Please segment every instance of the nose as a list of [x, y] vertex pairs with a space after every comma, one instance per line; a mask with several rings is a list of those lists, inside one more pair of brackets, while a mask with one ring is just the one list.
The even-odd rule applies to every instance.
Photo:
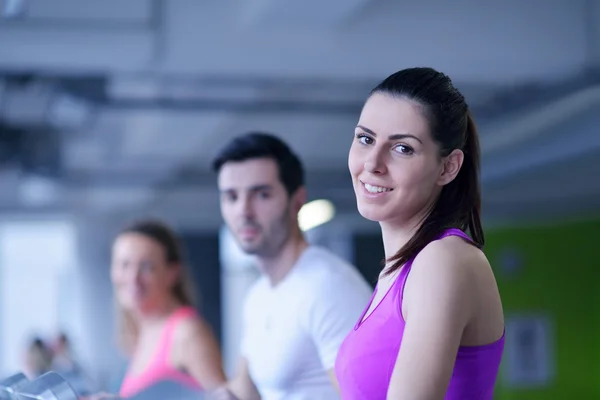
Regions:
[[252, 200], [251, 196], [242, 196], [239, 198], [238, 205], [238, 215], [239, 215], [245, 219], [252, 219], [254, 215]]
[[372, 149], [365, 160], [364, 166], [364, 170], [371, 173], [376, 174], [382, 174], [386, 173], [387, 169], [385, 163], [383, 151], [380, 149]]
[[127, 268], [124, 269], [122, 275], [123, 283], [127, 283], [128, 285], [132, 284], [136, 284], [141, 281], [142, 269], [137, 263], [130, 263]]
[[132, 281], [133, 282], [136, 284], [140, 284], [143, 280], [142, 275], [143, 277], [143, 269], [140, 267], [139, 267], [135, 269], [135, 270]]

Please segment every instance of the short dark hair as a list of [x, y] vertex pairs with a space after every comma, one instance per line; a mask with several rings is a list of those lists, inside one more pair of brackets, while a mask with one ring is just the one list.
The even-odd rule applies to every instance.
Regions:
[[455, 87], [448, 76], [431, 68], [408, 68], [390, 75], [372, 90], [371, 94], [380, 93], [411, 101], [423, 106], [423, 113], [428, 121], [431, 135], [440, 148], [440, 156], [446, 156], [456, 149], [462, 150], [464, 154], [464, 161], [456, 178], [444, 187], [434, 206], [412, 238], [389, 261], [395, 261], [387, 273], [397, 270], [443, 232], [446, 228], [458, 228], [469, 233], [475, 244], [482, 248], [484, 244], [484, 236], [481, 220], [481, 194], [479, 177], [480, 155], [478, 132], [472, 115], [464, 97]]
[[305, 184], [305, 174], [303, 165], [299, 158], [284, 141], [272, 134], [261, 132], [250, 132], [236, 137], [225, 146], [218, 154], [215, 158], [212, 164], [213, 170], [218, 173], [226, 162], [240, 162], [252, 159], [263, 158], [269, 158], [275, 161], [277, 165], [279, 178], [289, 195], [294, 193]]

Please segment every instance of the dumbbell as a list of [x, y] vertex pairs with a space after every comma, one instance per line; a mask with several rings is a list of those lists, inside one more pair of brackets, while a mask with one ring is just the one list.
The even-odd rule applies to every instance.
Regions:
[[28, 378], [22, 373], [17, 373], [13, 375], [0, 381], [0, 400], [16, 400], [16, 393], [24, 386], [30, 382]]
[[78, 400], [78, 397], [76, 393], [63, 377], [55, 372], [48, 372], [33, 380], [25, 384], [16, 391], [15, 400]]

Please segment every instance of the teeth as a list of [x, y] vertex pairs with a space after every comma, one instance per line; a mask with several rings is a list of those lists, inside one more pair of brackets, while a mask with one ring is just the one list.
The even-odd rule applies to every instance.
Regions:
[[392, 189], [380, 187], [375, 186], [364, 183], [365, 187], [370, 193], [378, 193], [391, 191]]

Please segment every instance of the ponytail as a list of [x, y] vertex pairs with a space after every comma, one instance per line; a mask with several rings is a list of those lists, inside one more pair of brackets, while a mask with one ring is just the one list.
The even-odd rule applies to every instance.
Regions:
[[473, 241], [481, 248], [485, 245], [485, 239], [481, 219], [481, 198], [480, 175], [480, 149], [477, 128], [474, 119], [470, 110], [467, 110], [467, 122], [466, 139], [464, 147], [464, 159], [461, 171], [466, 181], [464, 186], [468, 189], [466, 193], [468, 196], [467, 201], [470, 206], [468, 210], [467, 222], [463, 228], [463, 231], [467, 229]]

